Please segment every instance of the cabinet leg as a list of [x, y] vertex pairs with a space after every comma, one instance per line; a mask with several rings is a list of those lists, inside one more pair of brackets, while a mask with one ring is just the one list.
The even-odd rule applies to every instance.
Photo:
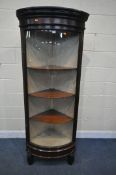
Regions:
[[74, 163], [74, 154], [70, 154], [69, 156], [68, 154], [67, 161], [70, 166], [71, 165]]
[[29, 150], [27, 153], [27, 161], [28, 165], [32, 165], [33, 163], [33, 156], [30, 152]]

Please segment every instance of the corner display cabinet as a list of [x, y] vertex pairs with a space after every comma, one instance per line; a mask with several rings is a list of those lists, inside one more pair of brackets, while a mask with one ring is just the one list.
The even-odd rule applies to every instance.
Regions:
[[69, 164], [72, 164], [74, 161], [74, 155], [76, 135], [77, 119], [79, 96], [79, 92], [81, 72], [81, 68], [83, 44], [83, 35], [85, 27], [85, 22], [88, 18], [88, 13], [80, 11], [74, 9], [59, 7], [34, 7], [19, 9], [15, 12], [18, 18], [20, 23], [21, 34], [22, 56], [23, 77], [24, 91], [25, 116], [26, 132], [26, 140], [27, 158], [28, 164], [33, 164], [33, 157], [36, 156], [42, 158], [59, 158], [66, 157]]

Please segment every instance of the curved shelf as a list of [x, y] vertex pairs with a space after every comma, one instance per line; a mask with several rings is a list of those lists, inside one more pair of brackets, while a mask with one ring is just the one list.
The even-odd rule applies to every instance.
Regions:
[[50, 70], [48, 71], [54, 71], [59, 70], [57, 71], [64, 70], [75, 70], [78, 68], [72, 67], [66, 67], [53, 65], [50, 65], [46, 66], [40, 66], [42, 67], [34, 66], [27, 66], [27, 68], [35, 70], [48, 70], [46, 71]]
[[61, 124], [66, 123], [72, 121], [72, 120], [73, 119], [68, 116], [62, 113], [55, 110], [48, 110], [50, 111], [46, 111], [36, 115], [32, 116], [31, 119], [36, 120], [42, 122], [53, 124]]
[[48, 90], [44, 90], [37, 92], [29, 93], [30, 96], [38, 97], [45, 98], [54, 98], [52, 99], [58, 98], [62, 98], [74, 96], [74, 94], [69, 92], [66, 92], [54, 89], [46, 89]]

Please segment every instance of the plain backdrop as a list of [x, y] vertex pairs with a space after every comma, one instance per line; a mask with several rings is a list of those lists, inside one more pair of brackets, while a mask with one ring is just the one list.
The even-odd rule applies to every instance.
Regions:
[[84, 44], [83, 60], [82, 67], [81, 87], [80, 96], [79, 110], [78, 121], [78, 129], [79, 137], [116, 137], [116, 1], [114, 0], [55, 0], [9, 0], [0, 0], [0, 137], [23, 137], [24, 135], [25, 124], [24, 121], [24, 112], [22, 76], [20, 40], [20, 31], [18, 25], [18, 20], [16, 17], [16, 9], [25, 7], [34, 6], [60, 6], [74, 8], [88, 12], [90, 16], [86, 24]]

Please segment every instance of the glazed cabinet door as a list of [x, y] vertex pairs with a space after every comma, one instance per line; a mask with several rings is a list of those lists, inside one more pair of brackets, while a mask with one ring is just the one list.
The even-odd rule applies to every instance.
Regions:
[[68, 144], [72, 142], [73, 134], [74, 111], [76, 91], [76, 84], [78, 57], [78, 53], [79, 37], [78, 33], [68, 31], [52, 30], [26, 30], [26, 59], [27, 81], [28, 93], [29, 123], [30, 143], [40, 146], [49, 148], [62, 146]]

